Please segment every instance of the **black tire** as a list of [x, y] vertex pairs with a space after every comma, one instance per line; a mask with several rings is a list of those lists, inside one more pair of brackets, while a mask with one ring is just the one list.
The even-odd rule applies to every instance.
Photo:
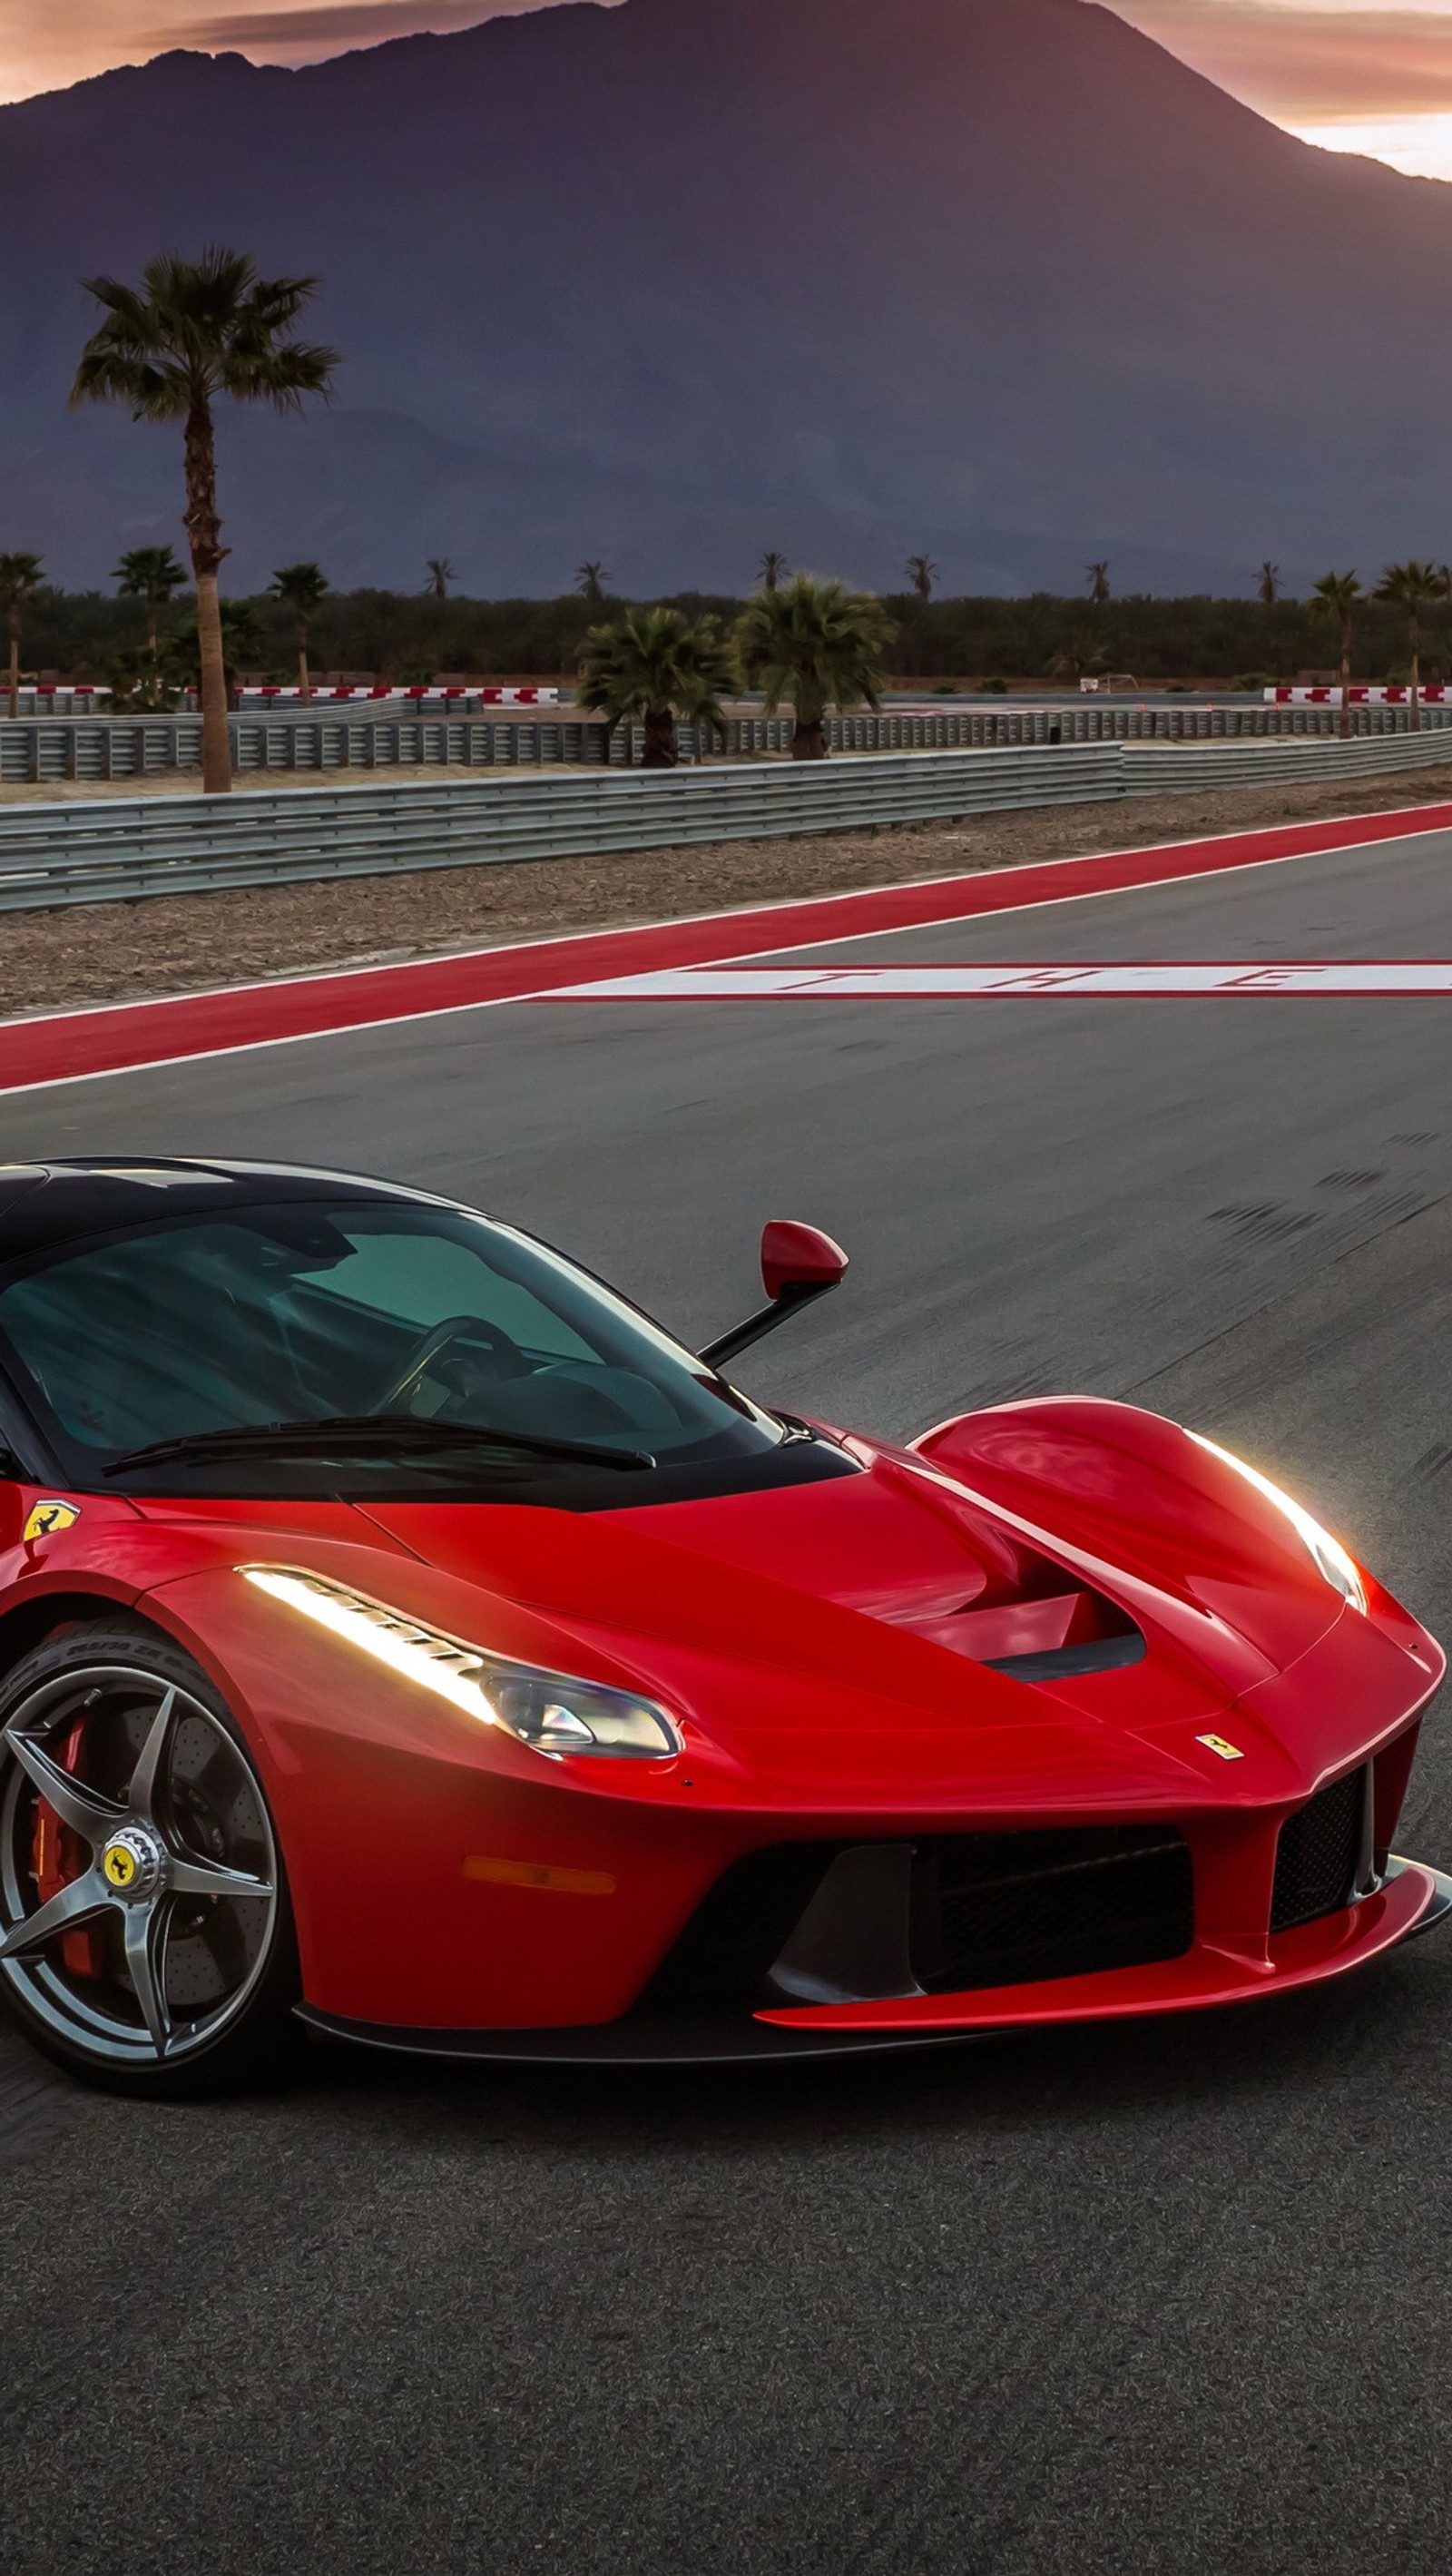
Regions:
[[[0, 1678], [0, 1950], [20, 1937], [46, 1900], [45, 1835], [52, 1835], [57, 1901], [97, 1895], [72, 1933], [60, 1928], [0, 1960], [0, 1999], [28, 2040], [52, 2060], [95, 2087], [152, 2099], [210, 2097], [280, 2080], [294, 2064], [304, 2035], [292, 2012], [301, 1991], [295, 1933], [280, 1843], [245, 1736], [212, 1681], [174, 1641], [142, 1620], [114, 1613], [57, 1631]], [[172, 2019], [175, 1987], [200, 1989], [207, 2008], [188, 2021]], [[65, 1821], [42, 1785], [48, 1771], [75, 1821]], [[139, 1806], [135, 1797], [145, 1766], [137, 1740], [157, 1757]], [[112, 1871], [130, 1867], [134, 1883], [117, 1896]], [[78, 1971], [71, 1963], [78, 1944], [89, 1963]], [[224, 1893], [200, 1893], [212, 1876]]]

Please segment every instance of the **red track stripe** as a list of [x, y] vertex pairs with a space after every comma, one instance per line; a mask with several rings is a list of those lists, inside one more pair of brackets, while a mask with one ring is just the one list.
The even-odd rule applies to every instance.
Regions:
[[556, 940], [534, 941], [390, 967], [340, 971], [0, 1024], [0, 1092], [512, 1000], [606, 977], [719, 962], [1146, 886], [1452, 828], [1452, 804], [1340, 820], [1295, 825], [1164, 846], [927, 881]]

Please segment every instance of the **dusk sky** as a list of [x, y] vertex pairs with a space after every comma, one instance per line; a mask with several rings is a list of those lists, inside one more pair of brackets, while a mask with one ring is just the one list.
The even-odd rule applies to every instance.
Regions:
[[[1452, 178], [1452, 0], [1118, 0], [1119, 12], [1276, 121], [1318, 143], [1377, 154], [1404, 169]], [[0, 0], [0, 98], [19, 98], [176, 45], [243, 51], [260, 61], [299, 63], [424, 27], [444, 30], [538, 4], [539, 0], [342, 0], [294, 0], [294, 5], [224, 5], [224, 0]], [[884, 24], [891, 25], [891, 0], [884, 0]]]

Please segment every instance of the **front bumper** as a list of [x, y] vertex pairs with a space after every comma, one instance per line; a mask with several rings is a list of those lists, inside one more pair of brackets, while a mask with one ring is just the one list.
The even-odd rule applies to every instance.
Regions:
[[1016, 2029], [1174, 2013], [1257, 2000], [1337, 1978], [1432, 1930], [1452, 1913], [1452, 1878], [1423, 1863], [1392, 1857], [1381, 1886], [1351, 1906], [1273, 1937], [1262, 1951], [1199, 1942], [1182, 1958], [1059, 1980], [951, 1994], [897, 1996], [877, 2001], [771, 2008], [752, 2013], [638, 2010], [604, 2026], [531, 2030], [412, 2029], [349, 2020], [304, 2004], [299, 2017], [322, 2034], [400, 2053], [505, 2063], [637, 2066], [785, 2061], [945, 2045]]

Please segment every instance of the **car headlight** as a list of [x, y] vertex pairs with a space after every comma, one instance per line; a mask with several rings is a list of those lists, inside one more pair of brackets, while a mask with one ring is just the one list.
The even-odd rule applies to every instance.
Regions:
[[1354, 1608], [1365, 1615], [1369, 1604], [1360, 1572], [1346, 1549], [1296, 1501], [1251, 1465], [1199, 1433], [1193, 1432], [1188, 1436], [1247, 1481], [1286, 1516], [1299, 1535], [1325, 1580]]
[[310, 1573], [284, 1568], [250, 1565], [238, 1569], [249, 1583], [392, 1670], [485, 1724], [500, 1727], [535, 1751], [556, 1759], [568, 1754], [643, 1759], [669, 1759], [683, 1750], [681, 1734], [667, 1713], [650, 1702], [608, 1687], [517, 1662], [464, 1643], [345, 1586]]

